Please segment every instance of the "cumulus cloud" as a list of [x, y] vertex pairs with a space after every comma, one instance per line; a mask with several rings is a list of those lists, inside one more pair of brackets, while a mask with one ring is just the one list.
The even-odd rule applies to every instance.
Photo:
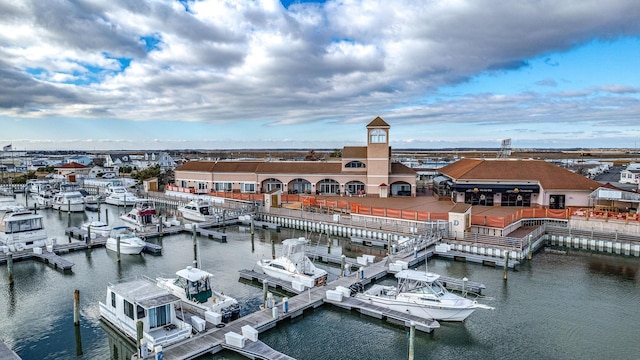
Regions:
[[[504, 122], [520, 124], [535, 117], [549, 121], [582, 121], [586, 111], [589, 122], [606, 112], [606, 121], [628, 121], [628, 116], [638, 113], [638, 104], [623, 96], [638, 93], [638, 89], [616, 84], [604, 86], [598, 91], [622, 97], [598, 97], [595, 89], [579, 89], [555, 94], [568, 100], [559, 102], [540, 94], [524, 92], [516, 95], [482, 94], [424, 104], [419, 101], [441, 87], [455, 85], [484, 72], [505, 71], [529, 67], [528, 59], [552, 52], [563, 51], [596, 39], [609, 40], [640, 33], [640, 2], [632, 0], [614, 0], [605, 2], [460, 0], [456, 1], [412, 1], [358, 0], [292, 4], [286, 8], [278, 0], [238, 1], [206, 0], [186, 3], [156, 0], [24, 1], [0, 5], [0, 78], [0, 115], [11, 117], [39, 117], [114, 118], [134, 120], [164, 120], [224, 123], [243, 121], [262, 121], [274, 126], [320, 121], [365, 121], [383, 113], [404, 124], [438, 122], [486, 124]], [[543, 79], [534, 84], [546, 87], [557, 87], [556, 79]], [[546, 64], [557, 67], [558, 63], [548, 58]]]

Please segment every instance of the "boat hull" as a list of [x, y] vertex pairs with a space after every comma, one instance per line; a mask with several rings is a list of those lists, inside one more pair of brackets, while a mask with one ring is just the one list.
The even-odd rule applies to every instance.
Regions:
[[137, 200], [136, 198], [132, 198], [131, 201], [128, 197], [126, 200], [123, 198], [112, 197], [108, 197], [105, 199], [105, 203], [118, 206], [134, 206]]
[[419, 317], [431, 319], [439, 321], [444, 321], [459, 322], [463, 321], [475, 311], [475, 307], [456, 308], [452, 307], [448, 308], [440, 306], [434, 306], [424, 303], [409, 302], [363, 294], [357, 294], [356, 298], [365, 302], [392, 310]]
[[[133, 244], [121, 242], [120, 247], [120, 254], [135, 255], [140, 254], [144, 248], [144, 245], [138, 244]], [[117, 252], [117, 244], [116, 240], [108, 239], [106, 243], [106, 248], [112, 251]]]
[[258, 264], [264, 273], [269, 276], [277, 279], [289, 282], [297, 282], [309, 287], [321, 286], [326, 284], [327, 277], [326, 273], [319, 274], [316, 276], [309, 276], [302, 274], [289, 272], [284, 270], [282, 270], [269, 266], [269, 261], [259, 261]]
[[85, 205], [82, 201], [82, 203], [73, 203], [69, 204], [55, 203], [52, 204], [52, 208], [55, 210], [63, 211], [78, 212], [83, 212], [85, 209]]

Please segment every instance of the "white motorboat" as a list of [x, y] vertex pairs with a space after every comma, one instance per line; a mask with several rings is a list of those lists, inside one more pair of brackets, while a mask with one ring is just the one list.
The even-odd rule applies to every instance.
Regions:
[[95, 220], [81, 224], [81, 229], [90, 232], [92, 238], [98, 236], [105, 237], [109, 237], [110, 233], [112, 229], [106, 222]]
[[144, 199], [137, 199], [137, 200], [131, 210], [127, 213], [120, 216], [121, 219], [131, 225], [129, 226], [140, 232], [156, 231], [160, 220], [157, 214], [154, 201]]
[[208, 200], [202, 199], [195, 199], [184, 205], [177, 208], [177, 210], [181, 213], [183, 218], [191, 221], [202, 222], [216, 220], [217, 218], [214, 212], [212, 205]]
[[134, 205], [139, 198], [129, 191], [125, 187], [121, 186], [108, 186], [106, 193], [105, 202], [112, 205], [123, 206], [127, 206]]
[[81, 212], [85, 210], [84, 199], [82, 195], [79, 191], [61, 191], [54, 194], [51, 203], [51, 207], [56, 210], [71, 212]]
[[463, 321], [477, 309], [487, 309], [491, 310], [494, 308], [470, 299], [451, 293], [438, 281], [439, 275], [434, 273], [411, 270], [402, 270], [395, 275], [398, 280], [397, 286], [386, 286], [377, 284], [363, 292], [356, 292], [354, 296], [358, 299], [369, 303], [411, 315], [442, 321]]
[[164, 347], [192, 336], [192, 326], [178, 318], [176, 308], [179, 308], [180, 300], [177, 296], [171, 294], [165, 289], [159, 287], [150, 279], [142, 278], [108, 285], [105, 302], [99, 302], [99, 310], [101, 319], [112, 328], [137, 343], [137, 321], [142, 322], [143, 340], [147, 345], [147, 349], [152, 350], [158, 346]]
[[44, 227], [42, 215], [36, 214], [32, 211], [21, 207], [18, 207], [12, 210], [8, 210], [3, 216], [0, 222], [0, 245], [7, 248], [3, 250], [16, 251], [38, 247], [43, 247], [47, 245], [47, 234]]
[[139, 238], [136, 234], [134, 230], [126, 226], [121, 226], [112, 228], [106, 243], [106, 248], [112, 251], [118, 252], [118, 241], [121, 254], [132, 254], [130, 255], [140, 254], [146, 245], [146, 242]]
[[159, 277], [156, 279], [159, 286], [166, 289], [183, 300], [183, 305], [187, 308], [194, 308], [197, 312], [209, 311], [219, 314], [222, 322], [226, 322], [234, 320], [240, 316], [240, 306], [237, 300], [218, 291], [212, 289], [211, 282], [213, 275], [206, 271], [188, 265], [187, 267], [176, 272], [176, 277], [172, 278]]
[[84, 200], [85, 210], [90, 211], [99, 211], [101, 199], [100, 196], [92, 195], [86, 195], [88, 196], [84, 196]]
[[13, 192], [9, 189], [4, 188], [0, 188], [0, 212], [4, 212], [14, 210], [16, 207], [20, 207], [15, 198]]
[[310, 288], [316, 286], [322, 286], [326, 284], [327, 280], [327, 272], [315, 266], [311, 260], [305, 254], [305, 245], [309, 242], [305, 237], [285, 239], [282, 243], [284, 247], [281, 255], [275, 259], [261, 259], [256, 263], [266, 275], [279, 279], [292, 282], [295, 288], [299, 284]]

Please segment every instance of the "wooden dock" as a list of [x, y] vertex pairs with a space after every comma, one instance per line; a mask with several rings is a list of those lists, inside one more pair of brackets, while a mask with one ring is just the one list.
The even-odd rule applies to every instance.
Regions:
[[218, 240], [222, 242], [226, 242], [227, 240], [227, 236], [225, 233], [218, 231], [210, 229], [204, 228], [202, 228], [198, 226], [195, 231], [197, 235], [203, 236], [212, 239]]
[[258, 359], [281, 360], [291, 360], [295, 359], [287, 355], [281, 353], [273, 349], [267, 345], [260, 341], [252, 341], [248, 340], [243, 348], [233, 346], [223, 343], [221, 345], [223, 348], [231, 350], [241, 354], [246, 357], [250, 359]]
[[[500, 257], [496, 257], [474, 254], [452, 250], [445, 252], [437, 252], [434, 254], [440, 257], [451, 259], [455, 261], [470, 262], [478, 263], [486, 266], [497, 267], [504, 267], [505, 262], [505, 258]], [[510, 259], [508, 262], [508, 268], [516, 270], [520, 262], [514, 259]]]
[[355, 310], [364, 315], [366, 315], [400, 325], [404, 325], [406, 327], [410, 327], [412, 322], [416, 325], [416, 329], [430, 334], [435, 329], [439, 328], [440, 324], [436, 320], [424, 318], [388, 309], [388, 308], [367, 303], [353, 297], [343, 297], [342, 301], [332, 300], [325, 298], [324, 302], [329, 303], [337, 307], [349, 310]]

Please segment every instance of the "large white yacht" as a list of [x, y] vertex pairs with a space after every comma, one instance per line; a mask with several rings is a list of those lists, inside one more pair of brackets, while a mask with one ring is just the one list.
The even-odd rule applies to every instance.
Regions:
[[451, 293], [438, 281], [439, 275], [434, 273], [412, 270], [402, 270], [395, 275], [398, 280], [397, 286], [387, 286], [376, 284], [366, 291], [355, 293], [355, 297], [366, 302], [404, 313], [429, 318], [440, 321], [463, 321], [477, 309], [493, 309], [493, 307], [481, 304], [474, 300]]
[[309, 242], [305, 237], [286, 239], [282, 242], [283, 247], [282, 254], [275, 259], [261, 259], [256, 263], [266, 275], [279, 279], [292, 282], [292, 284], [301, 284], [307, 287], [322, 286], [326, 284], [328, 275], [326, 271], [315, 266], [311, 260], [305, 254], [305, 245]]
[[207, 200], [203, 199], [195, 199], [184, 205], [177, 208], [177, 210], [181, 213], [183, 218], [191, 221], [202, 222], [216, 220], [217, 217], [214, 213], [211, 202]]
[[38, 247], [43, 247], [47, 245], [47, 234], [44, 227], [42, 215], [36, 214], [32, 211], [27, 209], [18, 207], [11, 211], [6, 211], [0, 222], [0, 245], [10, 251], [18, 251]]
[[127, 190], [124, 186], [110, 186], [107, 188], [105, 202], [112, 205], [123, 206], [127, 206], [134, 205], [138, 201], [138, 197], [132, 193]]
[[62, 190], [53, 195], [51, 205], [53, 209], [62, 211], [73, 212], [83, 212], [85, 209], [85, 205], [83, 196], [81, 192], [74, 190], [70, 191]]

